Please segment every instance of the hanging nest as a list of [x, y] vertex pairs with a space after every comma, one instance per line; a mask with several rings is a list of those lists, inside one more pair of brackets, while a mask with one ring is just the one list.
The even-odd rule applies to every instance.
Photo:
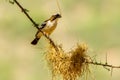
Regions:
[[46, 55], [46, 60], [47, 58], [48, 65], [50, 68], [50, 70], [52, 70], [53, 79], [56, 79], [54, 78], [58, 75], [62, 76], [63, 80], [76, 80], [80, 77], [86, 73], [90, 72], [89, 71], [89, 67], [87, 62], [89, 61], [89, 56], [85, 53], [87, 53], [87, 50], [88, 48], [86, 44], [77, 44], [76, 48], [72, 50], [69, 52], [64, 52], [64, 51], [61, 46], [57, 46], [59, 50], [59, 51], [56, 52], [53, 46], [50, 46], [50, 47]]

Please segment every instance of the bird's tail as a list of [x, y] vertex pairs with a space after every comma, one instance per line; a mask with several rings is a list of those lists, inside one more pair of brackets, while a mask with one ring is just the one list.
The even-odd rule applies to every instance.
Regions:
[[35, 38], [31, 43], [32, 45], [36, 45], [38, 42], [40, 38]]

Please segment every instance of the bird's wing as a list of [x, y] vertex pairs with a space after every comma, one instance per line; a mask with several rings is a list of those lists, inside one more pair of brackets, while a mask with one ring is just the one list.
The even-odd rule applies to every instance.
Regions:
[[41, 24], [40, 30], [41, 29], [43, 29], [46, 25], [48, 20], [47, 20], [45, 21]]
[[46, 20], [40, 25], [39, 29], [36, 34], [35, 36], [37, 36], [40, 31], [39, 30], [43, 30], [41, 29], [45, 28], [46, 25], [48, 20]]

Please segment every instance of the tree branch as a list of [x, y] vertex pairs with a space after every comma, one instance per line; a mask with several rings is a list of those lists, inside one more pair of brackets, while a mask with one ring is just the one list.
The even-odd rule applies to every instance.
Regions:
[[44, 36], [48, 39], [50, 43], [55, 49], [58, 54], [59, 49], [58, 48], [55, 44], [53, 40], [42, 31], [38, 26], [39, 26], [30, 16], [27, 12], [25, 8], [23, 8], [21, 4], [16, 0], [13, 1], [17, 4], [17, 5], [27, 17], [34, 25]]
[[95, 65], [97, 65], [105, 67], [116, 68], [120, 68], [120, 66], [115, 66], [107, 64], [99, 63], [100, 62], [96, 62], [90, 61], [92, 62], [85, 62], [87, 63]]
[[17, 0], [14, 0], [14, 1], [22, 11], [28, 18], [34, 25], [37, 29], [39, 29], [38, 24], [31, 18], [27, 12], [20, 4]]

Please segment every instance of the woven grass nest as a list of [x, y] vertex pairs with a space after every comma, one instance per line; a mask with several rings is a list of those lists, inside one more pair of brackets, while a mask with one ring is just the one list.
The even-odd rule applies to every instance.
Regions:
[[87, 46], [84, 42], [83, 44], [77, 44], [76, 48], [75, 48], [69, 52], [65, 52], [62, 48], [61, 46], [57, 45], [57, 46], [59, 50], [59, 51], [56, 52], [53, 46], [50, 46], [50, 47], [46, 55], [47, 63], [48, 61], [48, 66], [49, 66], [51, 71], [52, 71], [53, 78], [51, 79], [56, 80], [55, 76], [56, 77], [57, 76], [61, 76], [63, 80], [76, 80], [84, 75], [89, 72], [89, 66], [87, 62], [89, 61], [89, 56], [87, 54], [88, 47]]

